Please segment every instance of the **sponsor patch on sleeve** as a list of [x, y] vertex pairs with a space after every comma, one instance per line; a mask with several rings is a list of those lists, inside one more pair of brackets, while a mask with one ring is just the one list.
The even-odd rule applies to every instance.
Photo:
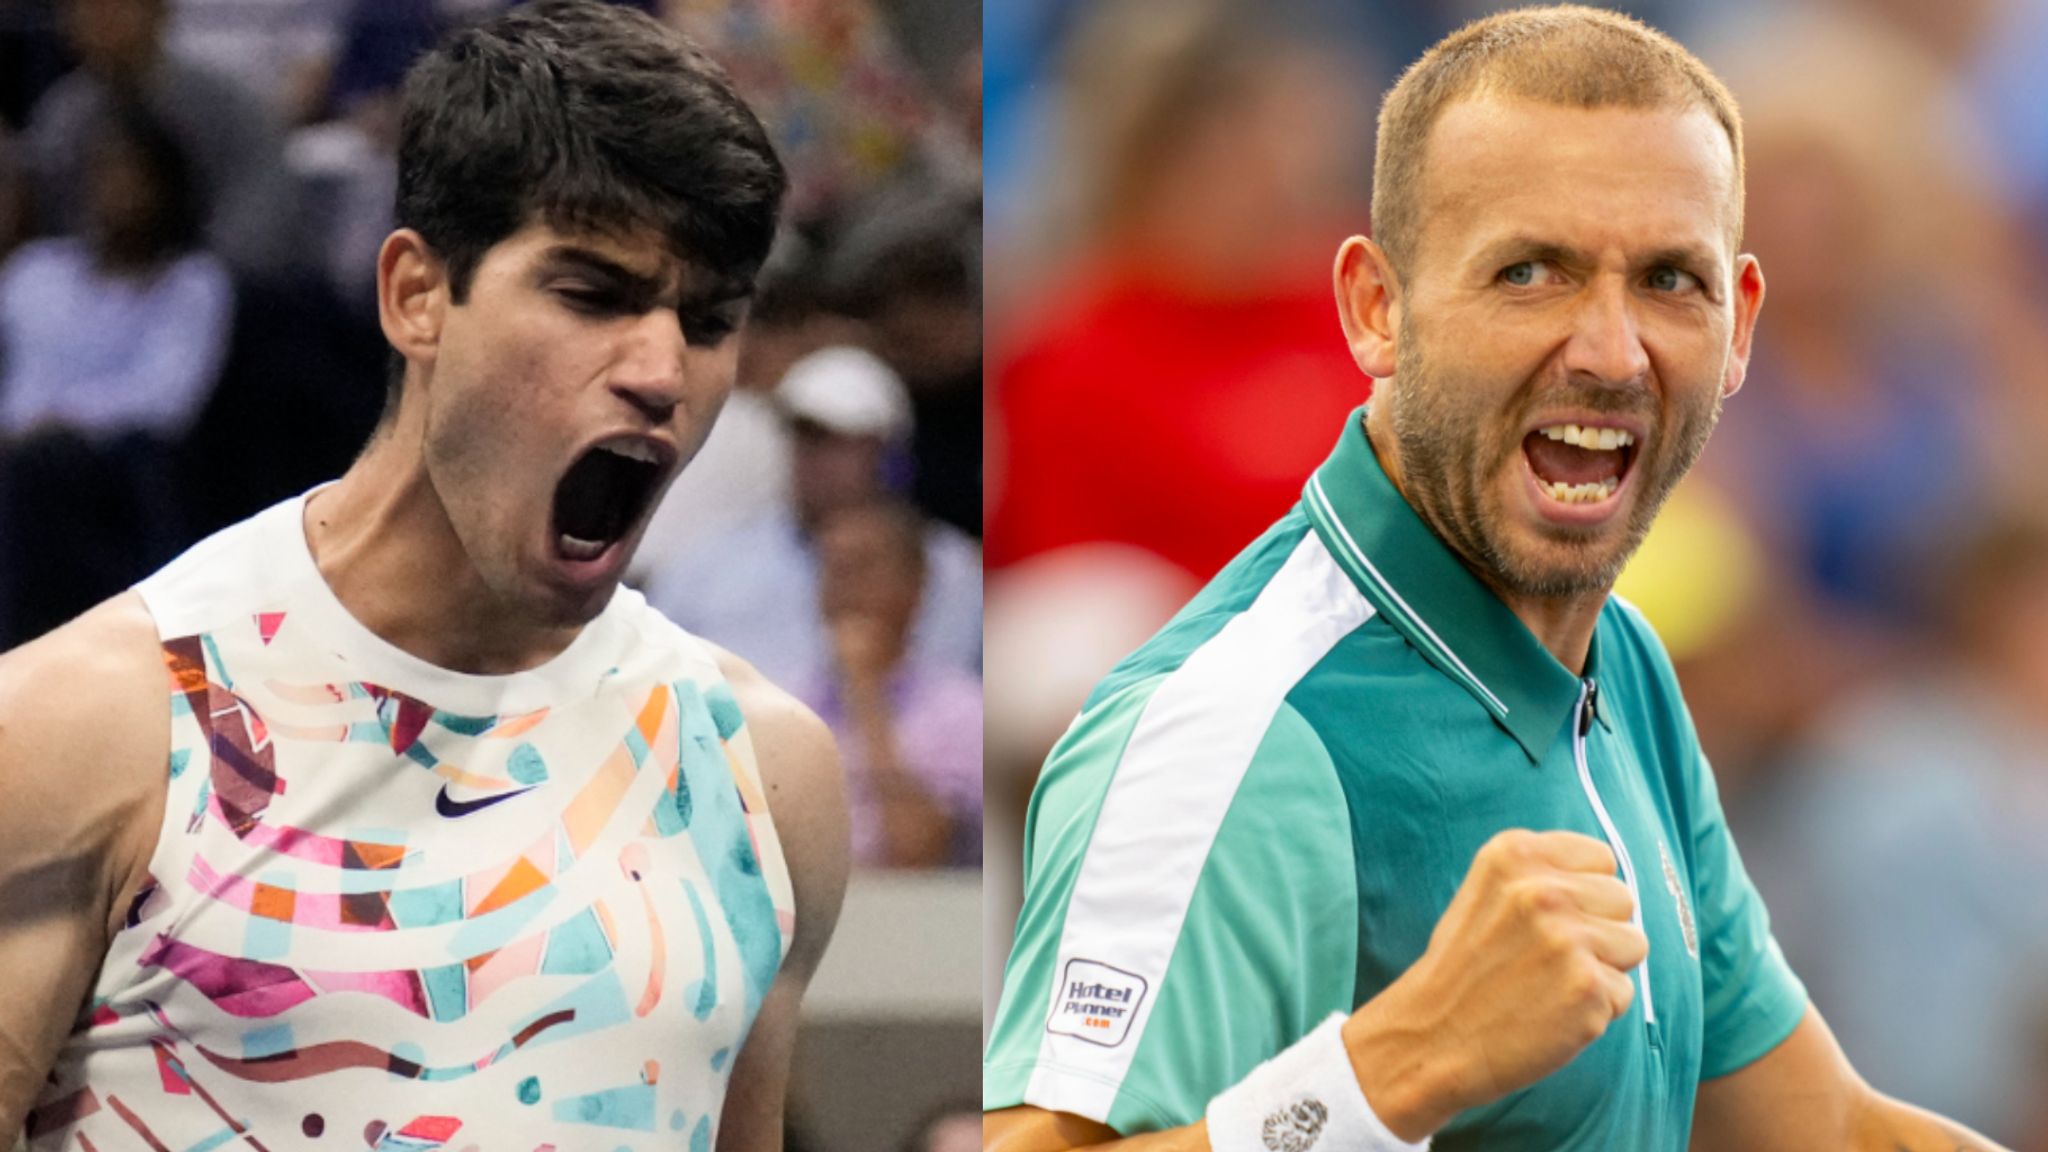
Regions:
[[1048, 1032], [1070, 1036], [1107, 1047], [1117, 1046], [1127, 1038], [1131, 1024], [1149, 987], [1144, 977], [1099, 962], [1077, 958], [1068, 961], [1047, 1027]]

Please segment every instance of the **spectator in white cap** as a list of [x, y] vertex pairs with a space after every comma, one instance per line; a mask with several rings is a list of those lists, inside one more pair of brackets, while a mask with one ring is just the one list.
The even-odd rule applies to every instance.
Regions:
[[791, 479], [795, 515], [807, 530], [815, 531], [833, 512], [870, 502], [883, 490], [899, 490], [906, 485], [913, 417], [906, 388], [892, 368], [869, 351], [854, 346], [836, 346], [810, 354], [791, 367], [775, 395], [794, 440]]
[[[792, 438], [790, 500], [675, 556], [648, 580], [648, 599], [690, 631], [747, 654], [764, 675], [793, 683], [817, 676], [831, 666], [831, 648], [819, 606], [819, 564], [814, 534], [827, 518], [847, 509], [898, 498], [912, 481], [908, 448], [913, 423], [905, 385], [889, 366], [866, 350], [840, 344], [809, 353], [790, 367], [776, 391], [776, 400]], [[969, 536], [943, 524], [929, 524], [924, 528], [926, 584], [909, 645], [912, 659], [979, 674], [981, 639], [981, 567], [979, 549]]]

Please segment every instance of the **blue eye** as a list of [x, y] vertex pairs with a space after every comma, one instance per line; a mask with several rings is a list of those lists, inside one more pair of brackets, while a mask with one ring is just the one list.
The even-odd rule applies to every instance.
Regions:
[[1655, 268], [1649, 275], [1649, 286], [1654, 290], [1660, 292], [1679, 292], [1699, 287], [1699, 281], [1692, 274], [1668, 265]]
[[1534, 281], [1537, 266], [1534, 262], [1524, 261], [1509, 266], [1500, 272], [1500, 278], [1510, 284], [1518, 286], [1528, 286]]

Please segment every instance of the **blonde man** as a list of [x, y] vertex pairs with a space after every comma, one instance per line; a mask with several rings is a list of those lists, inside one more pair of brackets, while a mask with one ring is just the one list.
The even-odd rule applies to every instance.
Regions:
[[1610, 595], [1614, 579], [1742, 383], [1765, 283], [1755, 258], [1739, 253], [1743, 178], [1740, 118], [1725, 88], [1681, 46], [1630, 19], [1581, 7], [1508, 12], [1461, 29], [1407, 71], [1382, 108], [1373, 210], [1377, 240], [1347, 240], [1334, 271], [1346, 338], [1376, 400], [1351, 418], [1298, 504], [1101, 685], [1048, 762], [1030, 810], [1025, 903], [985, 1066], [986, 1146], [1008, 1152], [1108, 1144], [1140, 1150], [1742, 1150], [1985, 1148], [1983, 1138], [1873, 1092], [1852, 1070], [1781, 956], [1722, 817], [1714, 783], [1664, 651], [1642, 617]]

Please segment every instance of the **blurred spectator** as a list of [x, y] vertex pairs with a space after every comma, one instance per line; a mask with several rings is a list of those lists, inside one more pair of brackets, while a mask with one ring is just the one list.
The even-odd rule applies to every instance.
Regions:
[[859, 200], [917, 160], [929, 135], [944, 128], [925, 85], [904, 58], [872, 0], [835, 0], [831, 3], [783, 3], [772, 0], [668, 0], [670, 18], [720, 60], [764, 122], [790, 170], [792, 184], [785, 210], [792, 221], [810, 221]]
[[399, 134], [399, 90], [408, 68], [453, 21], [447, 3], [434, 0], [352, 0], [338, 31], [337, 48], [319, 96], [321, 111], [333, 117], [292, 133], [285, 158], [302, 185], [305, 202], [304, 228], [329, 286], [347, 309], [366, 322], [375, 320], [375, 271], [381, 242], [394, 226]]
[[957, 169], [959, 183], [980, 190], [983, 182], [982, 167], [984, 99], [983, 90], [983, 51], [976, 46], [964, 56], [957, 67], [952, 86], [953, 108], [963, 131]]
[[1900, 624], [1921, 613], [1903, 579], [1922, 559], [1936, 554], [1959, 526], [1951, 512], [1982, 495], [1987, 478], [1980, 469], [1983, 386], [1972, 379], [1979, 368], [1953, 335], [1930, 323], [1901, 324], [1886, 314], [1891, 303], [1870, 289], [1885, 287], [1869, 240], [1878, 226], [1868, 194], [1835, 148], [1820, 137], [1766, 139], [1753, 149], [1752, 203], [1758, 210], [1753, 243], [1770, 257], [1771, 323], [1759, 328], [1753, 362], [1758, 378], [1770, 383], [1732, 408], [1728, 443], [1719, 453], [1719, 473], [1739, 485], [1745, 503], [1762, 516], [1778, 553], [1836, 610]]
[[233, 80], [280, 113], [286, 124], [299, 124], [318, 118], [343, 21], [352, 0], [172, 0], [167, 42], [172, 54]]
[[[651, 575], [646, 593], [654, 604], [683, 627], [740, 653], [774, 682], [789, 684], [825, 665], [831, 653], [819, 605], [816, 530], [836, 512], [881, 501], [900, 491], [911, 427], [910, 404], [900, 378], [874, 355], [858, 348], [835, 346], [809, 354], [788, 370], [777, 391], [793, 444], [790, 501], [669, 559], [664, 569]], [[934, 523], [925, 529], [925, 595], [909, 642], [915, 662], [975, 673], [979, 669], [982, 605], [979, 554], [972, 541], [956, 529]]]
[[2035, 1096], [2036, 1005], [2048, 997], [2048, 739], [2048, 526], [2035, 514], [1997, 522], [1941, 567], [1948, 656], [1926, 660], [1846, 701], [1820, 722], [1784, 770], [1741, 797], [1730, 818], [1771, 910], [1777, 937], [1850, 1057], [1874, 1086], [1952, 1116], [2005, 1143], [2018, 1145]]
[[[1970, 238], [1990, 211], [1981, 189], [1982, 164], [1955, 122], [1961, 111], [1925, 53], [1886, 30], [1815, 13], [1775, 16], [1748, 29], [1730, 81], [1743, 101], [1749, 177], [1747, 244], [1758, 254], [1770, 287], [1750, 369], [1762, 386], [1737, 397], [1709, 456], [1710, 473], [1736, 493], [1789, 573], [1840, 626], [1866, 633], [1903, 634], [1925, 613], [1910, 588], [1910, 575], [1973, 526], [1957, 511], [1981, 506], [1988, 491], [1990, 371], [1970, 310], [1940, 288], [1956, 265], [1982, 275]], [[1902, 148], [1917, 161], [1898, 165]]]
[[1969, 94], [1998, 143], [1996, 177], [2032, 226], [2033, 258], [2048, 256], [2048, 80], [2039, 63], [2048, 53], [2048, 5], [2035, 0], [2013, 0], [1995, 9], [1993, 32], [1979, 41], [1977, 67], [1969, 79]]
[[0, 125], [17, 131], [25, 125], [34, 100], [71, 66], [58, 25], [56, 0], [0, 0]]
[[183, 540], [168, 462], [172, 446], [192, 424], [217, 380], [229, 335], [234, 297], [227, 271], [215, 257], [198, 249], [200, 213], [186, 161], [173, 134], [137, 102], [111, 103], [86, 136], [85, 236], [30, 242], [0, 267], [0, 512], [12, 554], [36, 559], [11, 565], [13, 622], [21, 635], [35, 635], [117, 591], [151, 564], [166, 559]]
[[855, 863], [885, 867], [980, 866], [983, 763], [981, 680], [952, 666], [917, 662], [908, 651], [909, 632], [918, 612], [925, 576], [924, 522], [911, 507], [891, 503], [869, 503], [831, 513], [817, 532], [820, 608], [830, 640], [830, 663], [794, 689], [834, 731], [846, 776]]
[[241, 274], [269, 274], [289, 265], [294, 257], [297, 194], [283, 159], [279, 121], [263, 100], [226, 76], [166, 53], [163, 43], [170, 0], [64, 0], [65, 29], [80, 66], [47, 91], [32, 111], [29, 130], [35, 208], [43, 230], [75, 235], [83, 228], [81, 188], [89, 127], [117, 99], [138, 99], [168, 124], [190, 157], [202, 204], [209, 246]]
[[15, 442], [57, 429], [103, 445], [135, 432], [171, 442], [187, 430], [217, 379], [231, 318], [233, 290], [221, 261], [198, 248], [200, 212], [185, 156], [167, 128], [139, 103], [114, 103], [88, 140], [85, 193], [86, 229], [83, 238], [36, 240], [19, 249], [0, 272], [0, 345], [6, 352], [0, 387], [0, 433]]
[[[347, 113], [335, 104], [338, 93], [363, 86], [365, 64], [381, 75], [394, 61], [399, 71], [424, 49], [417, 28], [481, 17], [507, 5], [505, 0], [172, 0], [167, 46], [180, 58], [229, 77], [259, 97], [293, 128]], [[377, 86], [395, 86], [396, 76], [375, 80]], [[651, 4], [634, 2], [632, 6], [651, 10]]]
[[980, 189], [906, 180], [874, 198], [842, 235], [824, 273], [843, 310], [869, 325], [871, 347], [900, 374], [909, 390], [914, 418], [911, 451], [916, 464], [910, 495], [929, 514], [977, 537], [982, 531], [983, 470], [981, 232]]
[[[1044, 168], [1078, 182], [1044, 189], [1048, 201], [1070, 206], [1043, 228], [1053, 247], [1080, 246], [1073, 268], [1028, 288], [999, 334], [993, 399], [1003, 419], [989, 555], [997, 567], [1066, 545], [1098, 541], [1132, 543], [1206, 578], [1290, 506], [1309, 472], [1327, 455], [1342, 419], [1371, 389], [1344, 345], [1331, 296], [1328, 262], [1342, 236], [1364, 225], [1370, 106], [1355, 67], [1253, 6], [1219, 1], [1120, 0], [1094, 9], [1074, 48], [1067, 106], [1068, 159]], [[1033, 263], [1031, 254], [1005, 250], [997, 261]]]
[[30, 223], [26, 175], [21, 143], [0, 124], [0, 261], [4, 261], [27, 236]]

